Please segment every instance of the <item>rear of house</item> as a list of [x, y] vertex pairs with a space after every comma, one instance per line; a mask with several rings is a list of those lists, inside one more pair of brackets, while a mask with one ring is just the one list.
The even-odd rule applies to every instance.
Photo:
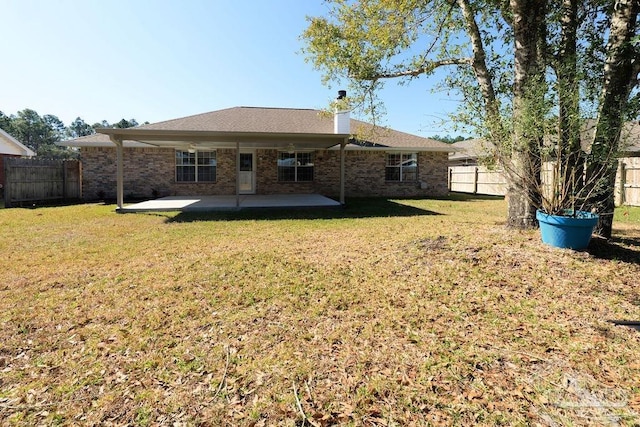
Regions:
[[67, 141], [65, 145], [79, 147], [83, 164], [83, 193], [86, 200], [117, 197], [119, 167], [121, 172], [123, 197], [136, 199], [169, 196], [255, 194], [320, 194], [332, 197], [359, 197], [370, 196], [393, 197], [428, 197], [441, 196], [447, 193], [447, 165], [450, 146], [434, 140], [378, 127], [337, 114], [333, 118], [318, 110], [271, 108], [238, 107], [127, 129], [104, 129], [98, 134]]

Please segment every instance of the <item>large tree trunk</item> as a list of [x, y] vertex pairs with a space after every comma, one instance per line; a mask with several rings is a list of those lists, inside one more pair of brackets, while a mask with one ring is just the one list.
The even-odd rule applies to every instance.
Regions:
[[563, 0], [561, 20], [562, 30], [559, 53], [555, 67], [557, 79], [559, 109], [558, 120], [558, 131], [559, 141], [556, 159], [558, 163], [558, 170], [561, 175], [558, 184], [562, 186], [565, 194], [577, 194], [582, 184], [580, 173], [576, 180], [575, 171], [583, 170], [583, 159], [581, 155], [580, 132], [579, 85], [577, 71], [577, 34], [578, 22], [577, 13], [579, 0]]
[[503, 125], [500, 113], [500, 105], [497, 99], [490, 72], [486, 62], [486, 54], [481, 34], [474, 15], [473, 9], [468, 0], [456, 0], [463, 16], [467, 32], [470, 39], [473, 54], [471, 64], [473, 70], [484, 101], [484, 108], [486, 115], [486, 125], [491, 143], [498, 146], [502, 144], [507, 135]]
[[544, 109], [541, 102], [544, 98], [544, 75], [546, 34], [545, 25], [546, 0], [510, 0], [510, 6], [513, 17], [513, 25], [515, 49], [513, 116], [514, 124], [513, 139], [509, 152], [508, 164], [504, 164], [508, 178], [508, 226], [516, 228], [528, 228], [536, 225], [535, 213], [538, 202], [535, 197], [540, 187], [540, 171], [541, 167], [540, 150], [544, 133]]
[[[591, 154], [587, 171], [587, 181], [595, 187], [589, 205], [600, 214], [600, 221], [596, 232], [606, 238], [610, 238], [612, 233], [614, 203], [615, 175], [617, 168], [617, 162], [613, 156], [618, 152], [622, 126], [625, 120], [625, 111], [630, 93], [637, 79], [639, 69], [631, 40], [636, 30], [636, 21], [640, 7], [639, 0], [616, 0], [611, 19], [609, 40], [607, 46], [607, 57], [604, 70], [604, 82], [595, 134], [592, 143]], [[600, 180], [597, 175], [604, 173], [608, 176]]]

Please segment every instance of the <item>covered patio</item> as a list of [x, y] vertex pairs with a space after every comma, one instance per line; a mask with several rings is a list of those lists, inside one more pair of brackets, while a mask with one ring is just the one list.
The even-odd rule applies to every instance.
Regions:
[[189, 212], [226, 211], [239, 209], [256, 208], [304, 208], [327, 207], [341, 207], [341, 203], [330, 198], [317, 194], [288, 194], [284, 195], [255, 195], [225, 196], [195, 196], [191, 197], [181, 196], [170, 196], [138, 203], [119, 208], [119, 213], [176, 211]]
[[[96, 131], [108, 136], [116, 147], [117, 187], [117, 212], [167, 211], [174, 210], [186, 211], [227, 210], [248, 208], [289, 207], [324, 207], [345, 205], [345, 148], [349, 141], [350, 134], [255, 132], [233, 132], [153, 129], [135, 128], [106, 128]], [[124, 148], [127, 141], [150, 147], [171, 148], [187, 150], [218, 149], [234, 149], [236, 157], [235, 186], [235, 195], [202, 195], [165, 197], [124, 207]], [[339, 177], [340, 185], [339, 202], [318, 194], [271, 194], [267, 195], [253, 194], [243, 194], [241, 187], [241, 154], [243, 150], [272, 149], [281, 151], [296, 150], [325, 150], [334, 147], [340, 147], [340, 164]]]

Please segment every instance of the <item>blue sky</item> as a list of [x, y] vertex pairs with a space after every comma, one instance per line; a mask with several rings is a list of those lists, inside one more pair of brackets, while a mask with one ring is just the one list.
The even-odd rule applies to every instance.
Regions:
[[[299, 37], [307, 25], [305, 17], [325, 15], [328, 7], [320, 0], [242, 0], [238, 1], [206, 0], [0, 0], [2, 55], [0, 70], [0, 110], [9, 115], [26, 108], [35, 109], [40, 115], [55, 114], [67, 125], [79, 116], [89, 123], [105, 120], [115, 122], [123, 118], [154, 122], [237, 106], [325, 108], [341, 87], [334, 83], [330, 89], [322, 85], [320, 73], [304, 62]], [[385, 124], [399, 130], [424, 136], [456, 134], [446, 116], [457, 104], [445, 94], [432, 94], [429, 88], [436, 80], [421, 79], [405, 87], [389, 81], [383, 93], [387, 111]]]

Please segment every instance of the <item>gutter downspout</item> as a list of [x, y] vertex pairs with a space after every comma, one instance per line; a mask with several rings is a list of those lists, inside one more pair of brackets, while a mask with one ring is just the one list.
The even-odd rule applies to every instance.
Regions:
[[122, 138], [114, 135], [110, 135], [109, 137], [112, 142], [116, 145], [117, 161], [117, 207], [116, 212], [121, 212], [123, 208], [123, 174], [124, 176], [123, 167], [123, 143]]

